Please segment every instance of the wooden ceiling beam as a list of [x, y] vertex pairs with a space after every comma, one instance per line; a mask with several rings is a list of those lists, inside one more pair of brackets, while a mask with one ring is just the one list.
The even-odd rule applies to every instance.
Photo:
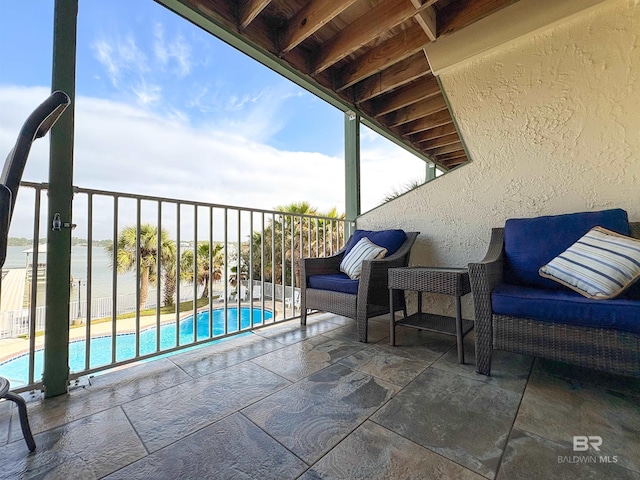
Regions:
[[426, 150], [430, 150], [435, 148], [447, 146], [455, 143], [460, 142], [460, 138], [457, 132], [449, 134], [434, 139], [430, 139], [422, 142], [418, 142], [421, 149]]
[[272, 0], [246, 0], [241, 2], [239, 10], [239, 26], [240, 30], [244, 30], [259, 14], [270, 2]]
[[294, 48], [358, 0], [343, 0], [339, 1], [331, 0], [311, 0], [291, 18], [280, 37], [280, 50], [279, 55], [282, 56]]
[[421, 51], [393, 65], [377, 74], [358, 83], [353, 87], [354, 91], [353, 96], [355, 103], [360, 104], [408, 83], [430, 73], [430, 67], [424, 53]]
[[369, 42], [416, 14], [415, 8], [408, 0], [384, 0], [354, 21], [323, 44], [315, 56], [312, 69], [312, 75], [321, 72]]
[[441, 93], [440, 87], [436, 79], [433, 75], [428, 75], [421, 79], [377, 98], [372, 101], [374, 115], [379, 116], [384, 115], [430, 97]]
[[447, 105], [442, 95], [438, 95], [418, 102], [412, 105], [405, 107], [386, 116], [381, 122], [389, 126], [394, 127], [411, 122], [447, 109]]
[[368, 77], [385, 69], [398, 62], [403, 60], [421, 50], [429, 40], [425, 35], [419, 25], [415, 24], [374, 48], [348, 64], [337, 72], [335, 78], [335, 85], [336, 91], [341, 91]]
[[404, 125], [399, 130], [401, 135], [404, 136], [412, 135], [416, 133], [434, 128], [452, 122], [451, 116], [448, 110], [443, 110], [436, 113], [419, 119]]
[[431, 140], [454, 133], [458, 134], [457, 133], [455, 126], [452, 121], [448, 123], [428, 130], [426, 130], [411, 136], [410, 141], [415, 144], [418, 144], [422, 142]]
[[441, 163], [443, 165], [448, 168], [453, 168], [451, 167], [457, 166], [468, 161], [467, 157], [464, 153], [460, 154], [458, 153], [456, 154], [449, 154], [441, 156], [436, 158], [436, 161]]
[[429, 154], [437, 157], [441, 155], [449, 154], [453, 155], [457, 153], [464, 154], [464, 150], [461, 141], [450, 145], [429, 150]]
[[452, 2], [442, 10], [437, 18], [438, 23], [437, 27], [439, 36], [461, 29], [501, 8], [502, 8], [518, 0], [464, 0], [457, 2]]
[[[418, 12], [414, 18], [431, 41], [435, 41], [437, 37], [437, 31], [436, 12], [433, 6], [429, 6]], [[419, 9], [422, 5], [422, 0], [411, 0], [412, 4]]]

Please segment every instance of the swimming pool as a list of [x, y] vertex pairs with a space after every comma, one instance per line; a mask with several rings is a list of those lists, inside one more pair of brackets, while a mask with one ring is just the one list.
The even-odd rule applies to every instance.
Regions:
[[[12, 387], [28, 384], [29, 355], [25, 354], [0, 364], [0, 375], [10, 380]], [[90, 363], [89, 368], [94, 368], [111, 363], [112, 355], [112, 339], [111, 335], [90, 338]], [[116, 334], [116, 361], [124, 361], [135, 357], [135, 333]], [[86, 340], [76, 340], [69, 343], [69, 365], [72, 372], [85, 370]], [[272, 318], [272, 312], [258, 308], [241, 307], [240, 314], [240, 329], [250, 328], [252, 309], [254, 325], [259, 325]], [[156, 352], [156, 326], [140, 331], [140, 356]], [[194, 326], [193, 315], [180, 319], [179, 326], [179, 345], [187, 345], [194, 342]], [[176, 347], [176, 322], [160, 326], [160, 351]], [[210, 326], [209, 311], [205, 310], [197, 314], [196, 336], [198, 341], [210, 338], [209, 331]], [[216, 309], [212, 311], [213, 321], [213, 337], [224, 335], [224, 309]], [[227, 333], [238, 332], [238, 308], [227, 308]], [[39, 349], [35, 352], [34, 377], [37, 382], [42, 376], [44, 359], [43, 350]]]

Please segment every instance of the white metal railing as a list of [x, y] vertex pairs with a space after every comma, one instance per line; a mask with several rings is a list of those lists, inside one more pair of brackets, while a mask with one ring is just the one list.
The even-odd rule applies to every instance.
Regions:
[[[72, 248], [72, 269], [80, 269], [70, 300], [71, 342], [83, 341], [82, 356], [71, 365], [71, 378], [177, 350], [299, 316], [299, 258], [331, 255], [341, 248], [353, 227], [352, 223], [339, 218], [246, 208], [167, 198], [146, 196], [74, 187], [73, 220], [78, 226], [73, 235], [87, 240], [82, 250]], [[28, 290], [29, 306], [20, 310], [0, 313], [0, 338], [24, 336], [28, 338], [28, 376], [18, 380], [19, 391], [40, 386], [40, 361], [36, 363], [36, 332], [45, 330], [45, 306], [37, 304], [44, 287], [42, 280]], [[33, 193], [33, 259], [30, 278], [38, 278], [40, 223], [48, 185], [23, 182], [19, 202], [30, 189]], [[131, 352], [122, 352], [119, 338], [124, 332], [136, 338]], [[126, 280], [121, 271], [130, 271], [129, 277], [131, 292], [124, 292]], [[234, 315], [247, 306], [247, 319], [235, 319]], [[98, 350], [106, 350], [106, 358], [95, 360]], [[106, 344], [98, 348], [95, 338], [107, 338]], [[140, 337], [143, 332], [152, 338], [150, 346]], [[182, 306], [164, 314], [171, 302]], [[146, 300], [144, 296], [144, 279], [148, 279]], [[164, 336], [172, 328], [169, 339]]]

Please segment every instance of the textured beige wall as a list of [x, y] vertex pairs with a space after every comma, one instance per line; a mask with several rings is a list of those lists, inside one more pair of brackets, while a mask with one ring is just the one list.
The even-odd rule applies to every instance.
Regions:
[[[631, 220], [640, 221], [640, 2], [632, 0], [612, 0], [601, 7], [566, 24], [509, 45], [484, 57], [472, 60], [440, 77], [473, 162], [360, 217], [357, 227], [369, 229], [395, 227], [422, 232], [412, 256], [411, 264], [463, 266], [484, 256], [492, 227], [501, 226], [509, 218], [621, 207], [627, 210]], [[440, 297], [428, 304], [431, 311], [450, 311], [452, 302]], [[465, 298], [464, 313], [467, 318], [473, 316], [470, 298]]]

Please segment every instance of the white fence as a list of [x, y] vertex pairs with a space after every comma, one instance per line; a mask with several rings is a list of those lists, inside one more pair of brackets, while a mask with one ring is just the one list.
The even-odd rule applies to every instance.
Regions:
[[[29, 335], [30, 313], [29, 307], [17, 310], [0, 312], [0, 339], [21, 337]], [[91, 319], [110, 318], [113, 314], [113, 297], [106, 297], [92, 300]], [[136, 294], [120, 294], [116, 303], [116, 316], [136, 311]], [[78, 321], [82, 322], [86, 319], [87, 309], [87, 304], [86, 300], [70, 302], [70, 324]], [[35, 307], [36, 331], [44, 331], [45, 325], [45, 306]], [[181, 302], [193, 300], [193, 287], [181, 292]], [[145, 303], [144, 309], [156, 309], [156, 298], [150, 296]]]

